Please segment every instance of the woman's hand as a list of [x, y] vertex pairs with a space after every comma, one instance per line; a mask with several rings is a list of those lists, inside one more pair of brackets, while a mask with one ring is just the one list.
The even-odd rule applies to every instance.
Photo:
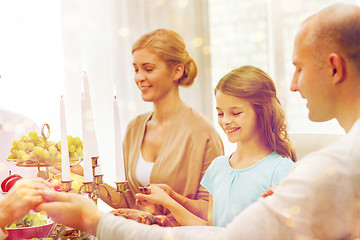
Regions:
[[0, 227], [4, 228], [8, 225], [20, 219], [25, 216], [28, 212], [39, 204], [43, 201], [41, 193], [44, 189], [52, 190], [53, 189], [50, 183], [41, 178], [37, 178], [27, 179], [24, 178], [16, 182], [16, 183], [5, 196], [0, 202]]
[[149, 186], [144, 188], [140, 188], [141, 193], [136, 194], [136, 204], [145, 206], [151, 204], [155, 204], [162, 205], [165, 207], [168, 202], [173, 198], [170, 197], [171, 191], [172, 193], [172, 188], [165, 184], [152, 184]]

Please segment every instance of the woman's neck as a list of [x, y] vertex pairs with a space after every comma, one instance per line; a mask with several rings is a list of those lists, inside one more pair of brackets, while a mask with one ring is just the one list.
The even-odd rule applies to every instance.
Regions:
[[153, 118], [159, 123], [166, 122], [172, 119], [172, 118], [176, 113], [179, 108], [182, 104], [183, 103], [178, 93], [176, 94], [170, 94], [165, 97], [159, 101], [155, 102], [154, 103], [154, 113]]

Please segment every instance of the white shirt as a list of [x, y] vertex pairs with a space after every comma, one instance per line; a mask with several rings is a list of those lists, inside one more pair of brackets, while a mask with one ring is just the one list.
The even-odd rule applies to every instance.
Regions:
[[360, 120], [358, 120], [347, 135], [327, 147], [306, 156], [295, 164], [289, 174], [279, 185], [273, 195], [255, 202], [238, 215], [225, 229], [212, 235], [205, 233], [184, 231], [184, 229], [152, 227], [108, 214], [103, 216], [98, 226], [97, 232], [99, 240], [110, 239], [127, 239], [127, 235], [139, 239], [149, 239], [153, 240], [166, 238], [175, 239], [263, 239], [285, 240], [292, 239], [308, 240], [319, 239], [360, 239]]
[[37, 168], [23, 167], [18, 167], [13, 163], [8, 162], [7, 159], [11, 152], [12, 144], [14, 140], [18, 140], [24, 135], [28, 135], [32, 131], [36, 131], [39, 135], [39, 127], [30, 119], [20, 114], [0, 109], [0, 182], [4, 179], [9, 175], [9, 171], [11, 171], [11, 174], [18, 174], [23, 177], [35, 177], [37, 172]]
[[137, 164], [135, 171], [135, 175], [137, 179], [141, 186], [145, 187], [146, 185], [150, 184], [150, 177], [154, 164], [154, 162], [148, 162], [143, 159], [141, 151], [140, 152]]

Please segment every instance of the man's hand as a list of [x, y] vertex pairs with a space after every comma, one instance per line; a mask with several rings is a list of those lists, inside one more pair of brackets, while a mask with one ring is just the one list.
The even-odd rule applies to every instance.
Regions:
[[0, 227], [4, 229], [7, 225], [12, 223], [20, 219], [25, 216], [28, 212], [39, 204], [43, 201], [41, 193], [43, 189], [47, 189], [52, 190], [51, 184], [41, 178], [37, 178], [27, 179], [24, 178], [16, 182], [16, 183], [5, 196], [0, 203]]
[[96, 235], [97, 226], [101, 218], [104, 214], [99, 210], [94, 202], [90, 199], [85, 196], [77, 194], [71, 193], [60, 192], [50, 191], [43, 191], [42, 195], [44, 202], [36, 207], [34, 211], [45, 211], [55, 222], [87, 232], [91, 234]]

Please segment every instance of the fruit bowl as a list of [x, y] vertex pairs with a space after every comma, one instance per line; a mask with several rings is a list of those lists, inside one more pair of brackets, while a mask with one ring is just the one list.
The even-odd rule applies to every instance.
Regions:
[[55, 223], [51, 222], [44, 225], [32, 227], [28, 227], [12, 228], [6, 229], [8, 232], [8, 236], [5, 240], [15, 240], [24, 239], [41, 238], [45, 238], [49, 236], [50, 235]]

